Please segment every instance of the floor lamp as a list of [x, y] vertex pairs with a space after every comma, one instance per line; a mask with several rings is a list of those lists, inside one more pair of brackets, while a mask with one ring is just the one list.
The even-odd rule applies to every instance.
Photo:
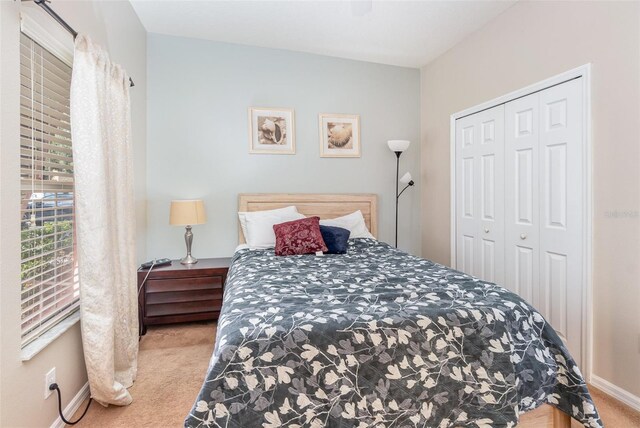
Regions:
[[[406, 173], [399, 179], [399, 162], [401, 154], [408, 149], [411, 141], [405, 140], [389, 140], [387, 143], [390, 150], [396, 154], [396, 184], [395, 207], [395, 246], [397, 249], [398, 233], [398, 215], [399, 197], [407, 188], [415, 184], [409, 172]], [[399, 190], [399, 183], [406, 185], [400, 192]]]

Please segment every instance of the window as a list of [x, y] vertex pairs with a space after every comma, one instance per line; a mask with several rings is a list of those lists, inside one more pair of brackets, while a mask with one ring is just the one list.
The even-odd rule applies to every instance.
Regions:
[[74, 237], [74, 184], [70, 121], [70, 93], [71, 67], [27, 36], [22, 33], [20, 50], [21, 90], [20, 116], [21, 246], [21, 313], [22, 345], [26, 346], [56, 324], [77, 310], [79, 303], [79, 289]]

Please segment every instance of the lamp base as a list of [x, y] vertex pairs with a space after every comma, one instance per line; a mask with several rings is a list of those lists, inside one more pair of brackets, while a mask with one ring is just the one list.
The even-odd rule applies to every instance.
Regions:
[[198, 259], [194, 257], [189, 254], [180, 260], [180, 263], [185, 265], [194, 264], [198, 262]]
[[192, 228], [189, 224], [185, 228], [185, 239], [187, 254], [180, 262], [185, 265], [189, 265], [197, 263], [199, 261], [191, 255], [191, 250], [193, 237]]

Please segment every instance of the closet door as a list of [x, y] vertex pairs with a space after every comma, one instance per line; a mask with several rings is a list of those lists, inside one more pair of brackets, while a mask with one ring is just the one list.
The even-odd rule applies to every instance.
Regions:
[[504, 176], [502, 172], [504, 167], [504, 106], [502, 105], [456, 120], [456, 211], [457, 249], [456, 260], [458, 269], [487, 281], [504, 283], [504, 200], [502, 196], [504, 191]]
[[585, 153], [583, 145], [582, 84], [579, 78], [505, 104], [505, 253], [506, 287], [518, 294], [535, 307], [549, 322], [563, 340], [578, 363], [582, 362], [581, 331], [582, 322], [583, 254], [582, 232], [584, 227], [583, 192], [583, 165]]
[[505, 287], [518, 294], [532, 305], [536, 306], [539, 277], [539, 106], [539, 94], [535, 93], [505, 104], [505, 215], [506, 219], [505, 232]]
[[584, 208], [583, 173], [585, 150], [583, 142], [582, 80], [576, 79], [540, 92], [540, 162], [539, 167], [540, 179], [540, 287], [536, 306], [566, 343], [573, 357], [580, 363], [582, 359], [581, 338], [582, 290], [584, 286], [583, 269], [583, 230], [585, 218]]

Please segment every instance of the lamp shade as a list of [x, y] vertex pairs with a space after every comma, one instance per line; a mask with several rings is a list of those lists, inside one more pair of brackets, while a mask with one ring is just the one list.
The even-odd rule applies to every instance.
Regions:
[[406, 185], [408, 184], [412, 181], [412, 177], [410, 173], [408, 172], [407, 172], [400, 178], [399, 182]]
[[390, 150], [394, 152], [403, 152], [409, 148], [410, 142], [409, 140], [389, 140], [387, 143]]
[[170, 215], [170, 225], [197, 225], [206, 223], [207, 220], [203, 200], [171, 200]]

